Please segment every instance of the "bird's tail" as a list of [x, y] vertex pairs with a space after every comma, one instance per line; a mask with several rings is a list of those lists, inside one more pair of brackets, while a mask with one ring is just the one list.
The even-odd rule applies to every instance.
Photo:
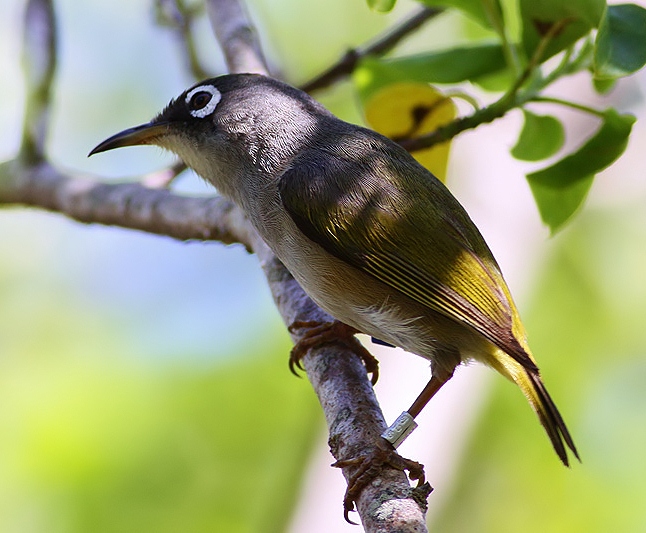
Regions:
[[566, 447], [570, 449], [576, 458], [580, 461], [576, 447], [563, 419], [550, 395], [547, 391], [537, 370], [526, 369], [520, 364], [504, 353], [504, 357], [495, 358], [494, 368], [516, 383], [519, 387], [536, 413], [550, 440], [558, 456], [565, 465], [569, 467], [569, 459]]

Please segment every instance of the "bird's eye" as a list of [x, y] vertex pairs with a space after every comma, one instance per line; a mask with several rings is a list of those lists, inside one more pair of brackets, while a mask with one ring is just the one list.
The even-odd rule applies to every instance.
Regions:
[[201, 91], [193, 95], [189, 103], [189, 106], [192, 111], [194, 111], [202, 109], [208, 104], [212, 97], [211, 93], [205, 91]]
[[213, 113], [221, 98], [221, 94], [219, 90], [212, 85], [206, 84], [193, 89], [186, 95], [185, 102], [191, 115], [196, 118], [205, 118]]

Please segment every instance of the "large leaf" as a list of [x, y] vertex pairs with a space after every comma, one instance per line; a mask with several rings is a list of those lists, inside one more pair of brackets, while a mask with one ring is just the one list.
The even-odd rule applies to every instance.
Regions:
[[532, 56], [540, 42], [554, 24], [561, 22], [565, 25], [560, 31], [555, 34], [546, 48], [541, 60], [543, 61], [563, 50], [598, 26], [602, 18], [606, 4], [605, 0], [520, 0], [520, 8], [523, 30], [523, 46], [528, 57]]
[[611, 165], [624, 151], [635, 119], [632, 115], [620, 114], [612, 108], [603, 113], [603, 121], [597, 132], [576, 151], [551, 166], [526, 175], [543, 221], [548, 225], [553, 233], [562, 227], [584, 201], [596, 173]]
[[524, 125], [516, 145], [511, 150], [512, 156], [519, 160], [536, 161], [544, 159], [556, 153], [562, 146], [565, 138], [563, 126], [559, 120], [554, 117], [547, 115], [537, 115], [526, 110], [523, 110], [524, 118]]
[[437, 83], [457, 83], [468, 80], [473, 81], [490, 74], [503, 71], [506, 67], [505, 60], [501, 46], [497, 44], [481, 44], [472, 46], [426, 53], [398, 58], [381, 60], [373, 58], [366, 58], [362, 60], [360, 66], [355, 70], [354, 79], [358, 89], [364, 96], [388, 84], [403, 80], [420, 82]]
[[625, 4], [621, 5], [608, 6], [599, 29], [595, 44], [594, 65], [594, 72], [595, 78], [606, 79], [612, 79], [628, 75], [642, 68], [646, 62], [646, 9], [634, 4]]

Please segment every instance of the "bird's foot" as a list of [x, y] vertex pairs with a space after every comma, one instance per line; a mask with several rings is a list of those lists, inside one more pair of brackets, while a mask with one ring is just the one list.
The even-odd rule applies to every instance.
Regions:
[[402, 471], [408, 471], [408, 477], [412, 480], [417, 480], [417, 485], [414, 490], [423, 489], [423, 501], [433, 489], [425, 481], [424, 467], [421, 463], [402, 457], [389, 442], [381, 437], [376, 443], [375, 447], [370, 453], [345, 460], [339, 460], [332, 464], [333, 467], [342, 468], [350, 467], [357, 469], [348, 480], [348, 486], [344, 498], [344, 517], [347, 522], [354, 524], [349, 518], [349, 512], [355, 510], [355, 504], [364, 488], [369, 485], [372, 480], [379, 476], [384, 468], [391, 468]]
[[368, 374], [371, 374], [371, 381], [373, 386], [377, 381], [379, 375], [378, 360], [353, 336], [360, 331], [339, 321], [328, 322], [324, 323], [313, 321], [295, 321], [287, 328], [291, 333], [300, 329], [306, 329], [305, 334], [295, 345], [290, 354], [289, 367], [291, 372], [298, 376], [296, 369], [304, 370], [301, 361], [310, 348], [333, 342], [341, 342], [361, 358]]

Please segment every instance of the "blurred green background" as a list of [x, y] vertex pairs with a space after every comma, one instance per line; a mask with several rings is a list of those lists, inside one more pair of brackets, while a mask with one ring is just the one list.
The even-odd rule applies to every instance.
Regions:
[[[238, 247], [175, 241], [119, 229], [85, 226], [36, 210], [2, 209], [0, 219], [0, 532], [65, 532], [194, 531], [259, 532], [286, 531], [300, 496], [303, 472], [314, 446], [326, 441], [320, 409], [307, 381], [294, 379], [285, 367], [290, 344], [255, 260]], [[584, 212], [564, 231], [544, 245], [544, 255], [532, 263], [521, 306], [531, 342], [552, 393], [565, 414], [584, 462], [568, 470], [561, 467], [517, 390], [499, 378], [494, 380], [440, 509], [430, 518], [434, 532], [646, 532], [646, 256], [646, 199], [643, 125], [639, 122], [625, 159], [602, 175]], [[49, 147], [52, 160], [60, 166], [115, 178], [133, 176], [165, 166], [172, 158], [154, 149], [125, 150], [116, 157], [85, 158], [90, 148], [110, 134], [148, 119], [191, 83], [172, 35], [156, 27], [150, 1], [103, 2], [56, 1], [60, 30], [60, 58]], [[387, 17], [369, 12], [363, 1], [298, 2], [294, 0], [257, 0], [249, 3], [271, 60], [287, 79], [297, 84], [323, 68], [350, 46], [364, 42], [414, 6], [404, 1]], [[11, 157], [18, 145], [23, 98], [20, 70], [20, 25], [24, 1], [4, 0], [0, 5], [0, 161]], [[433, 26], [404, 45], [450, 44], [476, 31], [468, 22], [458, 19]], [[347, 120], [360, 120], [349, 83], [320, 96], [323, 102]], [[639, 74], [612, 103], [646, 118], [639, 93], [646, 83]], [[202, 59], [214, 73], [224, 71], [206, 20], [199, 26]], [[196, 177], [181, 177], [177, 188], [192, 195], [211, 193]], [[530, 241], [509, 253], [516, 257], [535, 258]], [[464, 192], [470, 179], [453, 173], [449, 184]], [[463, 162], [458, 169], [476, 175], [481, 170]], [[530, 203], [526, 209], [537, 226], [538, 218]], [[523, 167], [508, 179], [522, 181]]]

